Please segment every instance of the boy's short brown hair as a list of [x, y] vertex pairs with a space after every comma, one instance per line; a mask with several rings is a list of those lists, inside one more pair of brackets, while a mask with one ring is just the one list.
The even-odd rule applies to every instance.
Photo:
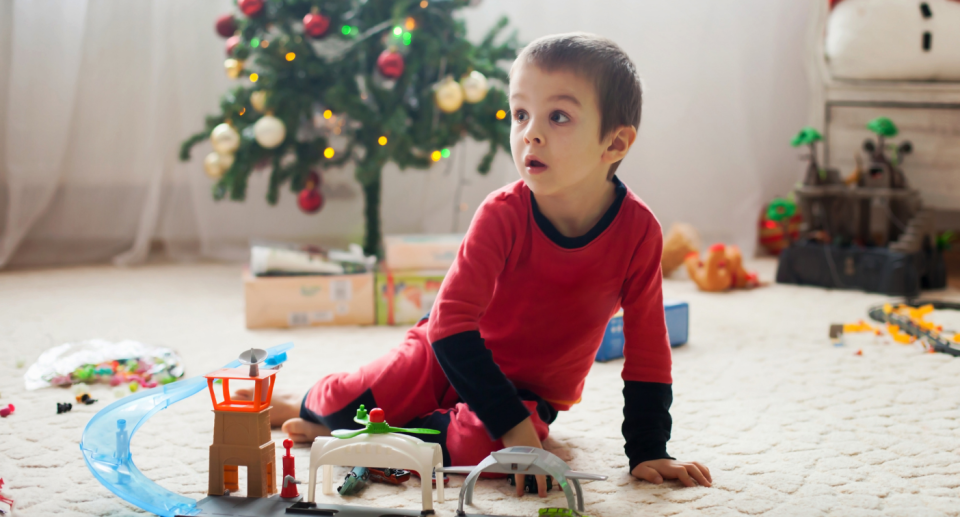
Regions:
[[[547, 71], [568, 70], [593, 81], [598, 100], [601, 119], [599, 136], [601, 140], [616, 128], [628, 125], [639, 128], [642, 106], [642, 86], [634, 64], [620, 47], [611, 40], [589, 33], [576, 32], [542, 37], [532, 42], [522, 49], [514, 63], [529, 63]], [[608, 179], [612, 177], [621, 162], [616, 162], [609, 168]]]

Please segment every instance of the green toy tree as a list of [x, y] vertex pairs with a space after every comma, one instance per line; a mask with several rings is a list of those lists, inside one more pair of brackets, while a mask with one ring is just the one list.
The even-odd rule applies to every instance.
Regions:
[[826, 171], [820, 168], [818, 161], [817, 154], [816, 143], [822, 140], [821, 134], [813, 127], [808, 126], [801, 129], [795, 137], [791, 141], [792, 147], [798, 147], [802, 145], [808, 146], [809, 150], [809, 163], [805, 180], [805, 184], [817, 184], [817, 178], [822, 181], [826, 179]]
[[467, 40], [464, 22], [453, 19], [454, 12], [472, 2], [463, 0], [237, 0], [242, 16], [224, 15], [217, 22], [217, 31], [227, 39], [226, 72], [240, 82], [221, 98], [219, 114], [207, 117], [205, 128], [182, 143], [181, 160], [189, 160], [191, 147], [210, 137], [215, 150], [203, 160], [205, 171], [214, 178], [213, 197], [244, 201], [249, 176], [256, 168], [271, 167], [267, 201], [276, 204], [281, 186], [288, 182], [304, 212], [318, 211], [324, 202], [319, 189], [322, 171], [352, 163], [364, 194], [365, 233], [362, 246], [367, 254], [381, 254], [380, 200], [382, 167], [391, 160], [401, 168], [426, 168], [450, 155], [449, 148], [467, 136], [490, 145], [477, 170], [486, 174], [498, 149], [509, 151], [510, 124], [506, 94], [497, 84], [506, 84], [507, 72], [499, 65], [516, 57], [517, 45], [515, 34], [496, 43], [508, 22], [504, 17], [477, 46]]

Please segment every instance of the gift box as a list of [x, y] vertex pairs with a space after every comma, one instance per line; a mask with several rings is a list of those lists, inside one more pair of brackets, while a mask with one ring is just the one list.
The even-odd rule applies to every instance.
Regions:
[[369, 325], [374, 323], [374, 273], [339, 275], [256, 276], [246, 270], [243, 277], [244, 286], [246, 327], [251, 329], [260, 328], [283, 328], [328, 325]]
[[[664, 305], [666, 322], [670, 344], [673, 348], [687, 343], [688, 335], [689, 307], [686, 302], [676, 301], [665, 301]], [[624, 340], [623, 327], [623, 311], [621, 310], [609, 321], [602, 341], [596, 355], [595, 361], [605, 362], [623, 357]]]
[[376, 273], [376, 325], [387, 325], [414, 324], [427, 315], [436, 298], [447, 270], [437, 270], [395, 271], [391, 269], [384, 269]]
[[428, 270], [441, 270], [445, 271], [453, 264], [464, 236], [463, 234], [442, 234], [440, 235], [401, 235], [385, 236], [384, 241], [384, 259], [387, 266], [393, 271]]

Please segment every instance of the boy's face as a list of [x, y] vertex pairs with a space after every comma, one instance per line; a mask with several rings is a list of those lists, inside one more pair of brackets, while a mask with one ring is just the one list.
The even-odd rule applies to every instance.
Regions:
[[593, 83], [569, 71], [561, 70], [548, 72], [530, 63], [518, 64], [512, 71], [510, 85], [510, 104], [512, 116], [511, 146], [514, 162], [523, 180], [536, 195], [545, 196], [573, 193], [586, 182], [605, 180], [610, 164], [602, 161], [608, 142], [599, 139], [601, 118], [597, 96]]

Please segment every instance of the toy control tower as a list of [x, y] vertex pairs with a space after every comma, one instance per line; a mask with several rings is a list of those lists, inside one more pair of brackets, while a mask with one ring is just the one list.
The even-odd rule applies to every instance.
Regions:
[[[213, 404], [215, 416], [214, 438], [209, 450], [209, 472], [208, 495], [223, 495], [225, 491], [239, 491], [238, 467], [247, 466], [247, 497], [267, 497], [276, 493], [275, 445], [271, 438], [270, 421], [270, 406], [277, 369], [260, 369], [258, 365], [267, 358], [266, 350], [252, 349], [240, 354], [240, 361], [250, 367], [221, 369], [205, 375]], [[230, 380], [253, 381], [255, 390], [251, 401], [242, 401], [230, 399]], [[222, 401], [218, 401], [214, 386], [217, 379], [222, 381]]]

